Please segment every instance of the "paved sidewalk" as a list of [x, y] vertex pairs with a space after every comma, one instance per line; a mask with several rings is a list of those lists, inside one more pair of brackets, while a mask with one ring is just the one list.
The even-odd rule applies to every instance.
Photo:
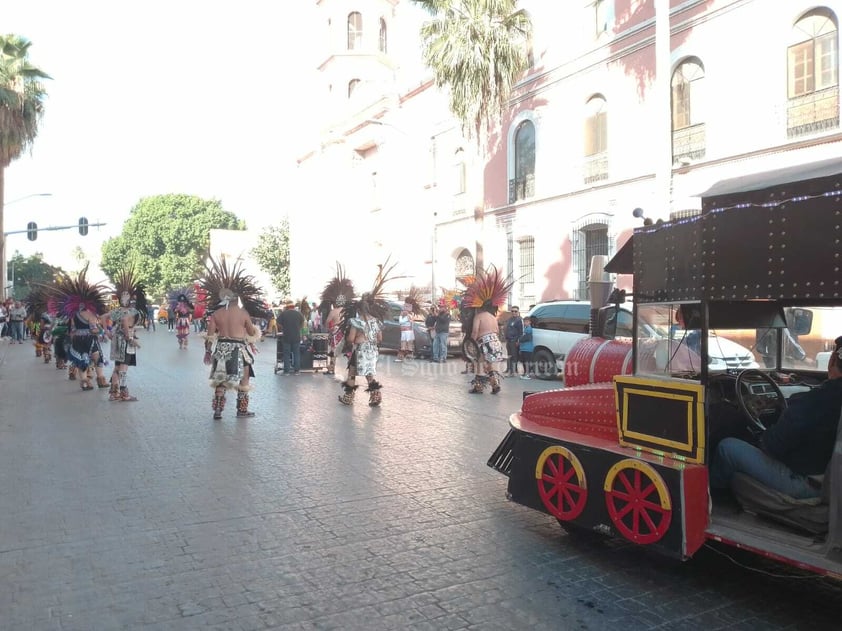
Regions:
[[379, 410], [367, 407], [361, 387], [354, 407], [340, 406], [336, 379], [310, 373], [287, 377], [273, 374], [276, 348], [271, 340], [261, 344], [252, 404], [258, 416], [237, 421], [231, 399], [222, 422], [213, 422], [200, 340], [192, 335], [189, 350], [179, 351], [172, 333], [143, 334], [138, 366], [132, 369], [129, 385], [138, 403], [109, 403], [106, 390], [83, 392], [61, 372], [35, 359], [32, 345], [0, 345], [0, 628], [6, 630], [193, 629], [538, 629], [838, 629], [842, 589], [823, 580], [793, 578], [789, 568], [723, 549], [740, 563], [785, 577], [777, 578], [741, 568], [710, 549], [685, 564], [654, 556], [622, 542], [566, 536], [552, 518], [505, 501], [506, 480], [484, 464], [507, 430], [507, 415], [518, 407], [524, 388], [545, 389], [556, 384], [506, 379], [501, 395], [470, 396], [460, 362], [395, 364], [391, 355], [380, 360], [385, 402]]

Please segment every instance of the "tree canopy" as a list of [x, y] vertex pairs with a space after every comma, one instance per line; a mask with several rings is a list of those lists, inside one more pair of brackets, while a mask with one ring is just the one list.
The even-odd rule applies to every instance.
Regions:
[[436, 85], [449, 89], [451, 111], [461, 121], [465, 135], [480, 137], [483, 129], [487, 132], [496, 126], [509, 98], [511, 90], [528, 66], [529, 45], [532, 29], [531, 19], [525, 10], [517, 8], [517, 0], [414, 0], [434, 16], [421, 27], [422, 48], [425, 63], [433, 71]]
[[289, 244], [290, 238], [288, 221], [285, 217], [278, 225], [267, 228], [258, 238], [258, 244], [252, 252], [262, 271], [269, 275], [273, 286], [277, 293], [285, 296], [290, 294], [290, 276], [289, 272], [290, 260], [290, 251]]
[[137, 275], [145, 284], [148, 296], [160, 295], [173, 288], [192, 284], [202, 273], [205, 257], [209, 249], [211, 229], [223, 229], [244, 230], [246, 225], [233, 214], [223, 209], [220, 202], [183, 194], [165, 194], [141, 199], [132, 209], [120, 235], [105, 242], [102, 247], [102, 259], [100, 266], [112, 280], [120, 270], [130, 263], [134, 264]]
[[44, 263], [43, 254], [37, 253], [25, 258], [20, 252], [15, 252], [14, 256], [8, 261], [9, 275], [13, 282], [13, 291], [9, 293], [16, 299], [24, 299], [32, 290], [31, 283], [51, 284], [58, 274], [65, 274], [64, 269]]
[[43, 111], [43, 102], [46, 95], [41, 79], [50, 79], [48, 75], [30, 63], [28, 59], [28, 53], [31, 43], [23, 37], [11, 35], [0, 35], [0, 168], [6, 167], [30, 146], [37, 134], [39, 121]]

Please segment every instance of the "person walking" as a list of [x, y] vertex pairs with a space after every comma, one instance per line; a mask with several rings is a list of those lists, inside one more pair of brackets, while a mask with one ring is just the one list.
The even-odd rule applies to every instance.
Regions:
[[523, 334], [523, 321], [520, 316], [519, 307], [513, 305], [510, 309], [510, 318], [506, 321], [505, 328], [505, 336], [507, 355], [508, 353], [506, 376], [513, 377], [518, 374], [518, 349], [519, 341]]
[[284, 364], [283, 374], [287, 375], [291, 374], [295, 375], [299, 374], [301, 361], [300, 356], [301, 332], [302, 327], [305, 323], [305, 318], [291, 300], [286, 303], [284, 311], [281, 312], [278, 324], [280, 330], [283, 336], [282, 349]]
[[127, 384], [128, 368], [136, 365], [136, 351], [140, 346], [135, 330], [147, 308], [145, 295], [141, 286], [136, 282], [133, 267], [121, 271], [115, 284], [115, 288], [120, 299], [120, 305], [110, 312], [111, 326], [111, 345], [110, 358], [115, 363], [110, 381], [109, 401], [132, 402], [137, 401], [137, 397], [130, 394]]
[[435, 318], [433, 348], [433, 361], [439, 363], [446, 363], [448, 348], [447, 346], [451, 319], [446, 303], [441, 302], [438, 307], [438, 312]]

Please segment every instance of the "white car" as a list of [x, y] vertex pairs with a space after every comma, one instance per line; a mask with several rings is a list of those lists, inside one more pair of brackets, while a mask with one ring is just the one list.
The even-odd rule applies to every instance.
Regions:
[[[589, 301], [552, 301], [538, 304], [528, 314], [533, 320], [533, 357], [536, 373], [539, 377], [551, 379], [563, 373], [565, 359], [575, 344], [590, 335], [591, 306]], [[760, 367], [750, 350], [733, 341], [711, 332], [708, 339], [708, 366], [710, 370], [741, 370]], [[632, 337], [633, 316], [631, 303], [620, 304], [620, 310], [617, 317], [616, 337]], [[642, 322], [641, 330], [653, 338], [680, 340], [686, 336], [682, 329], [673, 329], [669, 335], [663, 328]], [[688, 348], [694, 347], [693, 335], [691, 331], [686, 335]]]

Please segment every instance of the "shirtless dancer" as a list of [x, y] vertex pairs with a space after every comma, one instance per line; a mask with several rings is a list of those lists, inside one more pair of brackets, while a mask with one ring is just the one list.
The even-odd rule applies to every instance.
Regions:
[[499, 327], [496, 316], [500, 305], [505, 303], [511, 283], [507, 283], [493, 265], [490, 270], [478, 276], [475, 282], [468, 288], [463, 303], [463, 308], [474, 308], [471, 336], [477, 345], [479, 354], [476, 360], [475, 375], [468, 393], [482, 393], [486, 385], [490, 384], [492, 394], [500, 393], [501, 386], [501, 377], [495, 365], [505, 358], [504, 347], [498, 336]]
[[224, 289], [219, 292], [220, 301], [218, 306], [208, 318], [204, 360], [205, 364], [211, 366], [210, 383], [214, 390], [212, 406], [214, 420], [221, 419], [225, 403], [226, 390], [237, 390], [237, 407], [236, 418], [253, 417], [255, 413], [248, 410], [249, 402], [250, 378], [254, 376], [253, 366], [254, 360], [254, 343], [259, 337], [259, 331], [254, 325], [248, 312], [239, 306], [237, 298], [230, 289]]

